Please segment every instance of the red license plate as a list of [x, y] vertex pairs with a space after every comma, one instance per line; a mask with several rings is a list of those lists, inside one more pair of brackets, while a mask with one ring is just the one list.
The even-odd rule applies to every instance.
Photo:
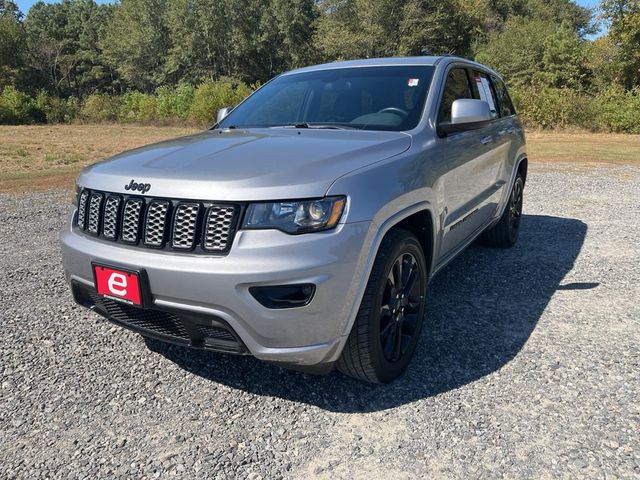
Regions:
[[142, 305], [142, 294], [140, 273], [135, 271], [114, 268], [97, 264], [93, 264], [95, 284], [97, 293], [111, 299], [134, 305]]

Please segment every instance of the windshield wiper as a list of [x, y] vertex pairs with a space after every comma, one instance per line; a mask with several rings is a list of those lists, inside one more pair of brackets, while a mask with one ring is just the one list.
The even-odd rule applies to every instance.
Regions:
[[354, 129], [356, 128], [347, 125], [339, 124], [327, 124], [304, 122], [300, 122], [300, 123], [288, 125], [275, 125], [269, 128], [295, 128], [320, 129], [332, 129], [345, 130]]
[[[327, 124], [303, 122], [294, 124], [272, 125], [232, 125], [223, 128], [226, 129], [253, 128], [295, 128], [304, 129], [326, 129], [349, 130], [357, 129], [357, 127], [349, 125], [343, 124]], [[217, 128], [222, 128], [218, 126]]]

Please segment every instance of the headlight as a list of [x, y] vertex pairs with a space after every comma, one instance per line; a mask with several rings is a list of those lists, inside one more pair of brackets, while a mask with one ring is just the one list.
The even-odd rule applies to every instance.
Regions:
[[249, 204], [246, 211], [242, 225], [243, 229], [277, 229], [292, 234], [298, 234], [330, 229], [336, 226], [342, 215], [346, 201], [345, 197], [326, 197], [320, 199], [296, 201], [287, 201]]

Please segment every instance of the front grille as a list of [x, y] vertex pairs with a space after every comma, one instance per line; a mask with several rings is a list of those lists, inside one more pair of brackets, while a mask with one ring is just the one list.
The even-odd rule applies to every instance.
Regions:
[[80, 229], [85, 229], [86, 225], [86, 217], [87, 201], [89, 197], [89, 191], [83, 190], [79, 196], [77, 214], [77, 224]]
[[225, 251], [228, 247], [230, 243], [230, 234], [232, 231], [232, 227], [234, 220], [237, 216], [235, 207], [231, 206], [226, 207], [222, 206], [213, 206], [208, 209], [204, 239], [204, 249], [212, 251]]
[[87, 231], [95, 235], [97, 235], [99, 231], [101, 223], [101, 211], [103, 196], [101, 193], [93, 193], [90, 197], [89, 204], [88, 223], [87, 227]]
[[174, 219], [172, 242], [172, 247], [178, 249], [183, 249], [188, 250], [192, 249], [196, 240], [195, 236], [197, 227], [199, 210], [200, 208], [199, 204], [191, 203], [183, 203], [177, 207]]
[[122, 222], [122, 241], [134, 244], [138, 242], [140, 226], [140, 219], [142, 210], [143, 200], [135, 198], [126, 201], [124, 211]]
[[103, 235], [107, 238], [113, 240], [117, 237], [118, 219], [121, 202], [121, 197], [114, 195], [110, 195], [105, 202], [105, 207], [103, 219]]
[[84, 189], [78, 197], [76, 224], [78, 229], [107, 240], [158, 249], [172, 249], [182, 251], [195, 251], [217, 254], [227, 254], [233, 241], [241, 211], [240, 205], [224, 204], [208, 201], [183, 201], [175, 199], [145, 198]]
[[169, 201], [160, 201], [154, 200], [149, 203], [146, 215], [145, 230], [144, 243], [149, 246], [155, 247], [159, 247], [163, 246], [165, 234], [166, 219], [169, 207]]

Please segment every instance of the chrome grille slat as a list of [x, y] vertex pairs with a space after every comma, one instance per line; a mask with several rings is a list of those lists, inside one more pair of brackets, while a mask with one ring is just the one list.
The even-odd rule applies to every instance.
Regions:
[[92, 193], [90, 197], [88, 210], [88, 214], [87, 231], [93, 234], [98, 234], [100, 226], [101, 214], [101, 210], [103, 199], [103, 195], [100, 193]]
[[222, 252], [227, 250], [230, 246], [233, 232], [236, 215], [236, 207], [232, 206], [222, 206], [214, 205], [209, 208], [207, 212], [205, 225], [203, 246], [206, 250]]
[[106, 198], [103, 219], [103, 234], [106, 239], [116, 240], [118, 219], [121, 201], [120, 197], [115, 195], [111, 195]]
[[241, 212], [241, 204], [221, 204], [211, 201], [184, 200], [147, 197], [84, 189], [79, 194], [74, 228], [103, 239], [142, 247], [221, 255], [226, 254], [231, 247]]
[[79, 194], [77, 217], [77, 223], [78, 227], [84, 230], [86, 226], [86, 213], [87, 203], [89, 196], [89, 190], [84, 190]]
[[124, 242], [131, 243], [137, 243], [139, 234], [140, 219], [143, 201], [140, 199], [134, 199], [126, 200], [122, 221], [122, 232], [121, 237]]
[[195, 245], [195, 239], [198, 221], [198, 217], [200, 206], [198, 203], [180, 203], [176, 209], [174, 217], [172, 239], [171, 243], [172, 247], [176, 249], [191, 250]]
[[145, 224], [144, 243], [149, 246], [156, 247], [163, 247], [166, 228], [166, 219], [169, 208], [169, 201], [159, 201], [155, 200], [150, 202], [147, 211]]

